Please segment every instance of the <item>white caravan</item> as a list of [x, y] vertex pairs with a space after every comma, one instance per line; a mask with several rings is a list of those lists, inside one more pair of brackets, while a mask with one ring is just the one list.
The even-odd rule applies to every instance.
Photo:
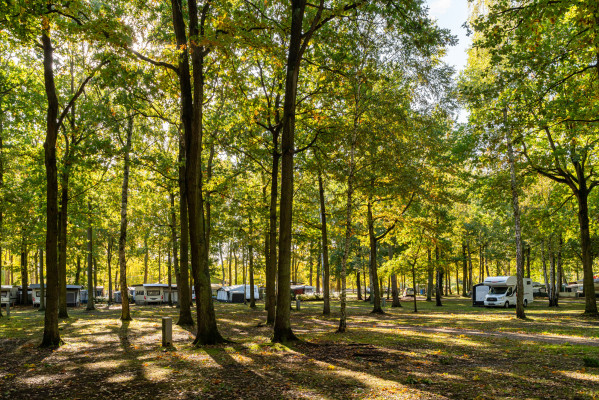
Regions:
[[12, 307], [13, 306], [15, 305], [17, 301], [17, 296], [18, 290], [17, 286], [3, 285], [1, 287], [1, 301], [0, 301], [2, 304], [6, 304], [10, 303]]
[[[504, 307], [516, 306], [517, 280], [516, 276], [500, 276], [498, 277], [487, 277], [484, 282], [485, 285], [490, 287], [489, 291], [485, 298], [484, 304], [485, 306]], [[533, 291], [532, 280], [529, 278], [523, 278], [524, 296], [523, 302], [525, 307], [529, 304], [533, 302]]]

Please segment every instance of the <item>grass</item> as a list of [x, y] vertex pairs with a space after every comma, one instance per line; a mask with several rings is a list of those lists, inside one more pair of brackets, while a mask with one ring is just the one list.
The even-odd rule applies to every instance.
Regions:
[[[176, 322], [177, 308], [132, 306], [133, 321], [123, 325], [119, 320], [120, 310], [102, 308], [91, 313], [79, 308], [70, 310], [71, 318], [61, 323], [61, 335], [66, 344], [54, 352], [37, 348], [43, 327], [43, 314], [30, 308], [13, 308], [10, 319], [0, 318], [0, 398], [187, 398], [277, 399], [296, 398], [333, 399], [438, 399], [443, 398], [478, 399], [599, 399], [599, 320], [581, 317], [584, 306], [580, 301], [562, 302], [558, 309], [548, 309], [545, 302], [534, 302], [526, 311], [529, 319], [523, 321], [515, 319], [515, 310], [475, 308], [466, 300], [448, 297], [441, 308], [419, 300], [419, 313], [412, 313], [412, 303], [404, 302], [402, 308], [387, 308], [384, 315], [370, 314], [371, 305], [353, 300], [348, 305], [348, 333], [335, 334], [339, 315], [322, 316], [322, 302], [303, 303], [301, 311], [292, 311], [292, 327], [303, 342], [287, 346], [270, 343], [271, 329], [260, 324], [266, 318], [262, 303], [256, 311], [239, 304], [215, 304], [220, 332], [234, 343], [202, 348], [192, 347], [193, 332], [174, 326], [174, 349], [161, 349], [160, 322], [161, 316], [172, 316]], [[339, 305], [333, 301], [332, 309], [337, 310]]]

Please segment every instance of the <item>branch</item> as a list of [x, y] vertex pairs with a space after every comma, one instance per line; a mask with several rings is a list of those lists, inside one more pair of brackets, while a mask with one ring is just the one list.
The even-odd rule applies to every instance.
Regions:
[[58, 119], [57, 124], [60, 126], [63, 122], [64, 119], [78, 98], [83, 92], [86, 84], [91, 80], [98, 70], [102, 68], [102, 67], [110, 62], [110, 60], [105, 60], [96, 67], [81, 84], [79, 88], [62, 112]]
[[297, 149], [294, 150], [294, 154], [300, 153], [304, 151], [313, 146], [316, 141], [318, 137], [318, 131], [312, 140], [309, 144], [301, 148]]
[[157, 61], [145, 56], [138, 52], [127, 47], [125, 47], [126, 50], [133, 54], [137, 57], [142, 60], [150, 63], [156, 66], [159, 66], [164, 67], [170, 69], [176, 73], [178, 76], [179, 74], [179, 69], [175, 66], [169, 63], [160, 61]]

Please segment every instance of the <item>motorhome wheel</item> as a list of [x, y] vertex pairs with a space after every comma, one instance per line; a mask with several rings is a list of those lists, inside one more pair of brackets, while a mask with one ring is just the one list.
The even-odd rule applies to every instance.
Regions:
[[504, 308], [507, 308], [505, 309], [509, 308], [509, 301], [506, 301], [504, 304]]
[[528, 304], [527, 299], [524, 299], [524, 303], [523, 301], [524, 307], [527, 307], [527, 302]]

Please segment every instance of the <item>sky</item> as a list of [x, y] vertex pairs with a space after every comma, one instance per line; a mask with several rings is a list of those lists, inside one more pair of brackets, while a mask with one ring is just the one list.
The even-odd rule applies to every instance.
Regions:
[[457, 73], [465, 67], [467, 60], [467, 49], [471, 43], [470, 37], [466, 36], [466, 29], [461, 26], [465, 23], [468, 17], [468, 0], [427, 0], [429, 7], [429, 13], [432, 18], [436, 19], [440, 27], [450, 29], [453, 34], [457, 36], [459, 43], [455, 46], [450, 48], [445, 60], [449, 64], [455, 66]]
[[[440, 27], [450, 29], [453, 35], [457, 36], [458, 40], [458, 45], [449, 48], [445, 60], [448, 64], [453, 65], [457, 74], [466, 67], [467, 59], [467, 50], [471, 44], [471, 37], [468, 38], [466, 29], [462, 26], [468, 17], [468, 0], [426, 0], [429, 6], [429, 15], [436, 20]], [[457, 113], [457, 122], [462, 123], [467, 122], [468, 115], [466, 110], [460, 108]]]

